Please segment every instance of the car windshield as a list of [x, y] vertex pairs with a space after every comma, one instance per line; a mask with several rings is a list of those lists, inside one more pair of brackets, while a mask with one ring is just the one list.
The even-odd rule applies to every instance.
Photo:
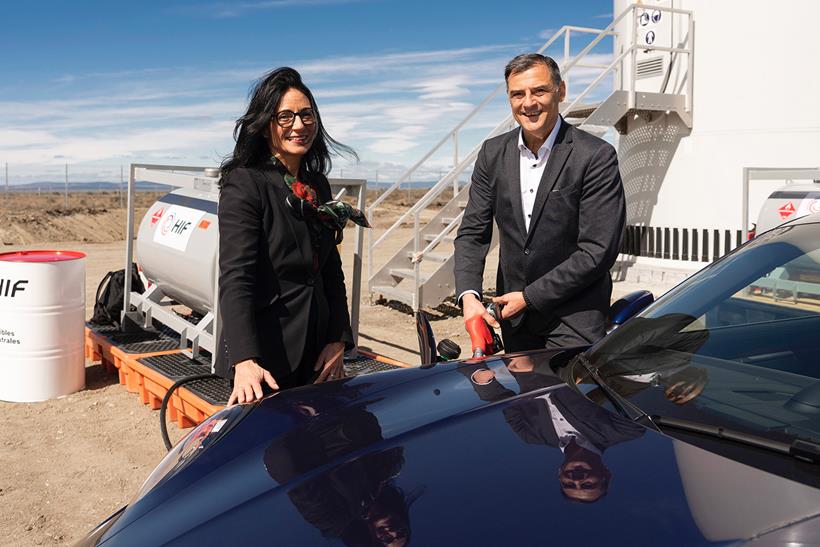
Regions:
[[[586, 353], [587, 360], [608, 386], [649, 414], [677, 417], [744, 431], [784, 442], [798, 438], [820, 441], [820, 223], [781, 227], [766, 233], [686, 281], [663, 298], [605, 338]], [[589, 385], [586, 396], [604, 401], [600, 388]], [[581, 386], [588, 382], [583, 373], [573, 370]]]

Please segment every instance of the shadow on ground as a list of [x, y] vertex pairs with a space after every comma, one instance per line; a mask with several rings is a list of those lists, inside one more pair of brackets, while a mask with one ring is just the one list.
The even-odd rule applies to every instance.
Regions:
[[95, 364], [86, 367], [86, 385], [85, 389], [91, 391], [98, 390], [119, 383], [117, 372], [111, 373], [107, 372], [102, 364]]

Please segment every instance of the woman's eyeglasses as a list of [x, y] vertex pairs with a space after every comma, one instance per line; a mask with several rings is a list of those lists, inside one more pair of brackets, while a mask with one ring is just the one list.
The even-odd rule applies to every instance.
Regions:
[[298, 112], [294, 112], [289, 110], [282, 110], [275, 115], [276, 122], [280, 127], [287, 128], [293, 125], [296, 117], [299, 117], [303, 125], [311, 125], [315, 123], [316, 117], [314, 110], [311, 108], [305, 108]]

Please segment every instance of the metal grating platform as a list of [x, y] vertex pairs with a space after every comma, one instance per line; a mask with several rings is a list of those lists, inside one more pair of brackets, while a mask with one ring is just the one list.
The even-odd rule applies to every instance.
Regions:
[[365, 357], [360, 357], [349, 360], [346, 356], [344, 363], [344, 368], [346, 376], [357, 376], [377, 372], [379, 372], [400, 369], [401, 367]]
[[[186, 354], [179, 353], [144, 357], [138, 360], [139, 363], [158, 372], [170, 380], [176, 381], [187, 376], [210, 373], [210, 362], [203, 358], [192, 359]], [[184, 386], [188, 390], [212, 405], [221, 406], [226, 405], [231, 392], [231, 384], [229, 380], [221, 378], [213, 378], [204, 380], [198, 380]], [[348, 377], [357, 376], [377, 372], [393, 370], [403, 368], [398, 366], [385, 363], [365, 357], [358, 357], [353, 359], [345, 358], [344, 369]]]
[[[187, 376], [210, 373], [210, 363], [202, 358], [193, 359], [183, 354], [170, 354], [141, 358], [138, 362], [175, 381]], [[185, 385], [184, 387], [210, 404], [219, 406], [226, 405], [231, 392], [230, 381], [222, 378], [212, 378], [214, 379], [198, 380]]]
[[111, 344], [130, 354], [150, 353], [178, 349], [180, 340], [170, 335], [167, 329], [148, 329], [136, 332], [121, 332], [118, 327], [111, 325], [95, 325], [91, 323], [85, 324], [95, 332], [107, 338]]
[[230, 381], [223, 378], [210, 378], [212, 379], [198, 380], [185, 385], [184, 388], [190, 391], [210, 404], [218, 406], [226, 406], [232, 390]]
[[140, 363], [160, 373], [164, 376], [175, 381], [187, 376], [198, 374], [205, 374], [210, 373], [210, 364], [201, 358], [193, 359], [182, 353], [146, 357], [139, 359]]

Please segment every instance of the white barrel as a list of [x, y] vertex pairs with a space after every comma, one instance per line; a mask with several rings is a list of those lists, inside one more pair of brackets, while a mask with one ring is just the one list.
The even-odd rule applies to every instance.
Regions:
[[72, 251], [23, 251], [0, 254], [0, 400], [19, 402], [40, 401], [76, 392], [85, 386], [84, 335], [85, 293], [85, 254]]

